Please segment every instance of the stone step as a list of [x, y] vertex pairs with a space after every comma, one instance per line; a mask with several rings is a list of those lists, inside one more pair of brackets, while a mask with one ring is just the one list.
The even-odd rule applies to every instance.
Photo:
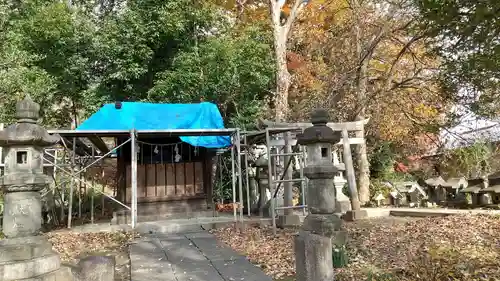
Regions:
[[13, 281], [26, 279], [44, 275], [45, 274], [58, 270], [61, 266], [60, 258], [58, 254], [54, 252], [47, 255], [29, 260], [19, 261], [12, 261], [14, 262], [0, 264], [0, 280], [5, 281]]
[[39, 276], [31, 278], [18, 280], [19, 281], [75, 281], [74, 276], [70, 268], [68, 267], [61, 267], [61, 268], [52, 272]]
[[[200, 217], [204, 217], [213, 216], [214, 211], [210, 210], [206, 210], [204, 211], [196, 211], [168, 213], [160, 214], [162, 213], [150, 214], [144, 214], [138, 213], [137, 222], [148, 222], [159, 221], [169, 219], [188, 219]], [[131, 216], [130, 211], [119, 211], [114, 214], [111, 224], [131, 224]]]

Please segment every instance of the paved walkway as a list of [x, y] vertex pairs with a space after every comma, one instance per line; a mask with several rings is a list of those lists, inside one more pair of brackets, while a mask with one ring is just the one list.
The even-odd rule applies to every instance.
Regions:
[[191, 232], [174, 234], [150, 234], [130, 245], [131, 271], [131, 281], [255, 281], [273, 281], [261, 269], [253, 265], [243, 256], [238, 254], [229, 247], [219, 244], [214, 235], [205, 230], [199, 230]]

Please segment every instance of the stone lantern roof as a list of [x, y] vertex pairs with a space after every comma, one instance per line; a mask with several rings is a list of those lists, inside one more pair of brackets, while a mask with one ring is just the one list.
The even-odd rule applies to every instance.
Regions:
[[318, 109], [313, 111], [311, 115], [311, 121], [313, 126], [305, 129], [303, 133], [298, 135], [297, 138], [298, 144], [303, 145], [318, 143], [328, 143], [335, 144], [339, 142], [341, 138], [341, 133], [333, 131], [330, 127], [327, 126], [329, 116], [327, 111], [323, 109]]
[[24, 100], [20, 101], [16, 104], [16, 116], [17, 122], [9, 126], [2, 131], [0, 131], [0, 146], [26, 145], [30, 145], [44, 147], [51, 146], [59, 142], [59, 136], [51, 135], [42, 127], [37, 124], [39, 117], [40, 106], [36, 103], [27, 95]]

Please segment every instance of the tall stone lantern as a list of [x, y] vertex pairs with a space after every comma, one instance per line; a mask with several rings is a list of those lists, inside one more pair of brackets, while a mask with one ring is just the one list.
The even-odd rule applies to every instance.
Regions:
[[16, 116], [17, 122], [0, 132], [0, 146], [6, 151], [4, 176], [0, 183], [4, 193], [4, 206], [3, 231], [7, 239], [0, 239], [0, 280], [5, 281], [93, 281], [114, 280], [115, 266], [114, 257], [90, 256], [81, 260], [76, 267], [61, 266], [60, 256], [52, 250], [52, 245], [45, 236], [40, 235], [41, 225], [41, 190], [51, 183], [51, 178], [43, 174], [43, 163], [42, 159], [44, 148], [56, 144], [59, 140], [58, 136], [49, 135], [47, 131], [38, 124], [40, 106], [28, 97], [17, 103], [16, 110]]
[[40, 191], [51, 183], [51, 178], [43, 173], [43, 163], [42, 159], [44, 148], [55, 144], [59, 141], [59, 137], [50, 135], [44, 128], [37, 124], [39, 117], [40, 106], [28, 97], [16, 104], [16, 122], [0, 132], [0, 144], [5, 150], [5, 169], [3, 179], [0, 183], [4, 194], [4, 207], [3, 230], [6, 237], [11, 238], [37, 235], [41, 229], [41, 211], [42, 207]]
[[260, 217], [265, 215], [265, 206], [267, 202], [267, 190], [269, 187], [269, 177], [268, 164], [267, 160], [264, 156], [260, 156], [255, 162], [256, 172], [255, 176], [258, 184], [259, 190], [259, 213]]
[[334, 179], [338, 171], [333, 163], [332, 154], [332, 146], [340, 141], [341, 135], [327, 126], [328, 114], [326, 110], [319, 109], [313, 112], [311, 116], [313, 126], [305, 129], [303, 134], [298, 136], [298, 144], [307, 146], [307, 164], [303, 174], [309, 179], [307, 190], [307, 202], [309, 213], [305, 219], [302, 228], [295, 238], [296, 274], [297, 281], [333, 281], [333, 260], [332, 253], [333, 247], [341, 233], [342, 220], [335, 214], [336, 208], [336, 193]]

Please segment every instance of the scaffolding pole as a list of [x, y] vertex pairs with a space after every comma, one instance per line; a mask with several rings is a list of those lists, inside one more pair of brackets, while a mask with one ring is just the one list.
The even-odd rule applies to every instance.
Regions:
[[236, 160], [237, 165], [238, 181], [238, 190], [240, 202], [239, 206], [240, 220], [241, 224], [241, 228], [242, 230], [244, 226], [243, 217], [244, 213], [243, 186], [242, 179], [241, 158], [241, 146], [240, 131], [241, 130], [237, 129], [236, 136], [236, 153], [237, 159]]
[[[90, 202], [91, 220], [91, 224], [94, 224], [94, 194], [95, 180], [95, 176], [96, 175], [92, 174], [91, 183], [91, 192], [90, 197], [91, 195]], [[92, 156], [93, 160], [95, 156], [95, 148], [96, 147], [92, 146]]]
[[248, 160], [248, 155], [249, 151], [246, 134], [243, 138], [245, 150], [244, 160], [245, 162], [245, 182], [246, 186], [247, 210], [247, 214], [249, 218], [251, 215], [250, 193], [249, 175]]
[[[72, 163], [71, 168], [71, 172], [66, 171], [64, 168], [56, 164], [42, 156], [45, 161], [52, 165], [57, 166], [59, 170], [69, 175], [70, 175], [71, 179], [69, 181], [71, 182], [70, 191], [69, 203], [68, 218], [68, 228], [71, 228], [72, 211], [73, 195], [73, 185], [74, 181], [79, 183], [83, 180], [75, 176], [79, 175], [87, 169], [103, 159], [109, 155], [115, 150], [119, 148], [127, 143], [131, 141], [131, 139], [129, 139], [124, 142], [118, 146], [112, 149], [107, 153], [101, 156], [96, 160], [92, 161], [92, 162], [81, 169], [75, 172], [75, 153], [73, 153], [71, 161]], [[101, 193], [105, 196], [109, 198], [115, 202], [130, 210], [131, 208], [116, 199], [106, 195], [107, 194]], [[68, 182], [68, 180], [63, 181], [53, 188], [57, 188], [58, 186], [62, 186]], [[73, 142], [73, 146], [75, 146], [75, 142]], [[43, 193], [42, 197], [46, 195]]]
[[[232, 180], [232, 184], [233, 210], [234, 222], [237, 222], [236, 197], [236, 184], [235, 165], [235, 148], [233, 144], [231, 147], [231, 166]], [[232, 139], [234, 145], [234, 136]]]
[[73, 197], [74, 179], [75, 175], [74, 170], [75, 172], [75, 159], [76, 143], [76, 139], [74, 136], [72, 145], [73, 145], [72, 153], [71, 157], [71, 167], [72, 171], [70, 187], [70, 194], [68, 199], [69, 203], [68, 210], [68, 215], [67, 228], [71, 228], [72, 218]]
[[303, 146], [301, 150], [302, 154], [302, 157], [298, 157], [300, 158], [298, 162], [299, 162], [300, 168], [299, 172], [300, 174], [300, 178], [306, 179], [302, 181], [301, 182], [301, 189], [302, 205], [305, 206], [302, 210], [303, 215], [306, 216], [306, 207], [307, 209], [306, 200], [306, 196], [305, 192], [307, 185], [308, 180], [304, 175], [304, 170], [306, 163], [306, 158], [305, 160], [306, 155], [304, 147]]
[[[270, 147], [271, 140], [268, 127], [265, 129], [266, 139], [267, 152], [268, 160], [268, 180], [269, 188], [271, 192], [272, 195], [275, 193], [274, 182], [273, 178], [274, 174], [272, 168], [271, 149], [271, 145]], [[274, 197], [275, 196], [271, 196], [271, 215], [272, 221], [273, 235], [276, 235], [276, 227], [275, 208], [275, 202]]]
[[[116, 199], [105, 194], [104, 192], [98, 191], [99, 192], [103, 195], [112, 200], [118, 204], [128, 209], [129, 210], [132, 208], [128, 206], [117, 200]], [[68, 175], [72, 176], [72, 173], [65, 170], [61, 167], [59, 165], [59, 170], [60, 170]], [[55, 188], [68, 182], [68, 180], [67, 180], [58, 184]], [[50, 160], [46, 159], [45, 159], [47, 162], [52, 163]], [[74, 173], [77, 174], [81, 173], [81, 171], [80, 171], [78, 172]], [[46, 195], [46, 193], [41, 195], [43, 196], [42, 197]], [[74, 180], [80, 181], [80, 179], [76, 179]], [[90, 165], [86, 167], [88, 167], [92, 165], [92, 164]], [[101, 157], [104, 158], [104, 156]]]

